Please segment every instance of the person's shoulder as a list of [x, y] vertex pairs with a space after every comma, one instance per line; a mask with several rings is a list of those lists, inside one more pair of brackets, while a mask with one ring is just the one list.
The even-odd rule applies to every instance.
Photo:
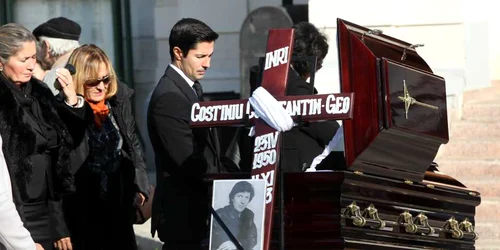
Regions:
[[313, 86], [308, 83], [301, 77], [292, 69], [289, 70], [289, 71], [286, 90], [286, 95], [312, 95], [313, 93]]
[[170, 116], [175, 117], [189, 121], [190, 117], [191, 104], [189, 100], [179, 91], [165, 90], [159, 91], [155, 90], [152, 95], [150, 99], [149, 105], [149, 109], [154, 113], [166, 115]]
[[180, 89], [177, 87], [173, 79], [171, 78], [166, 74], [164, 74], [160, 79], [156, 87], [155, 88], [153, 93], [156, 93], [162, 95], [166, 93], [172, 92], [175, 93], [181, 93]]
[[117, 91], [113, 99], [114, 99], [118, 102], [122, 102], [127, 99], [128, 99], [133, 95], [135, 91], [126, 84], [125, 83], [118, 80], [117, 83]]
[[254, 212], [248, 208], [245, 208], [245, 210], [243, 210], [243, 213], [247, 214], [245, 215], [251, 218], [255, 217], [254, 216]]
[[217, 213], [222, 212], [227, 212], [229, 209], [231, 205], [227, 205], [225, 206], [220, 208], [216, 210]]
[[164, 75], [159, 81], [155, 87], [151, 95], [151, 99], [154, 100], [159, 99], [157, 98], [168, 96], [180, 94], [180, 90], [179, 92], [174, 86], [173, 81]]

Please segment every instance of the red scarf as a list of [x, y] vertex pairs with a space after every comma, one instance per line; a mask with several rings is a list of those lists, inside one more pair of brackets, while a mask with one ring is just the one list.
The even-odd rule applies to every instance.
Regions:
[[102, 100], [102, 101], [98, 103], [88, 102], [92, 109], [94, 114], [94, 122], [95, 124], [99, 129], [102, 128], [102, 125], [105, 121], [109, 112], [108, 106], [106, 105], [105, 100]]

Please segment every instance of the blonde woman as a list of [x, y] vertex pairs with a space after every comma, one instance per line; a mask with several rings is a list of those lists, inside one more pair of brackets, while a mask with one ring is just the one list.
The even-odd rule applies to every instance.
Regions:
[[83, 165], [74, 167], [79, 167], [75, 177], [76, 193], [68, 198], [66, 209], [67, 220], [71, 232], [73, 244], [76, 250], [87, 249], [137, 249], [133, 227], [135, 211], [135, 206], [141, 206], [148, 197], [148, 182], [145, 165], [136, 133], [135, 122], [132, 112], [130, 98], [134, 91], [123, 84], [119, 83], [110, 61], [105, 52], [95, 45], [84, 45], [74, 51], [68, 62], [76, 67], [76, 73], [73, 77], [77, 93], [82, 94], [93, 110], [94, 116], [94, 122], [88, 126], [86, 139], [82, 142], [84, 150], [79, 150], [80, 161]]

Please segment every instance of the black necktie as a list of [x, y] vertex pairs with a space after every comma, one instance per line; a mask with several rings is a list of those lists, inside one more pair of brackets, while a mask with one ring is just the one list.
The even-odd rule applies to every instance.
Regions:
[[196, 81], [193, 86], [194, 90], [195, 90], [198, 97], [199, 102], [204, 100], [203, 96], [203, 92], [201, 84], [197, 81]]

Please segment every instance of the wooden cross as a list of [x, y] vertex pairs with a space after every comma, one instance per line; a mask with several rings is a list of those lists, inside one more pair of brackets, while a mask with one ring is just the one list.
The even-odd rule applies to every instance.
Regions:
[[[266, 179], [266, 201], [264, 231], [264, 250], [269, 249], [271, 238], [272, 221], [276, 179], [278, 171], [280, 151], [281, 133], [268, 125], [254, 114], [248, 100], [233, 100], [193, 103], [191, 114], [191, 127], [228, 126], [242, 125], [249, 121], [255, 125], [255, 138], [252, 174], [252, 179]], [[334, 120], [344, 120], [352, 118], [353, 93], [328, 94], [324, 95], [290, 96], [285, 96], [288, 74], [293, 47], [293, 29], [270, 29], [267, 42], [265, 63], [261, 86], [277, 99], [295, 120], [299, 119], [303, 121]]]

